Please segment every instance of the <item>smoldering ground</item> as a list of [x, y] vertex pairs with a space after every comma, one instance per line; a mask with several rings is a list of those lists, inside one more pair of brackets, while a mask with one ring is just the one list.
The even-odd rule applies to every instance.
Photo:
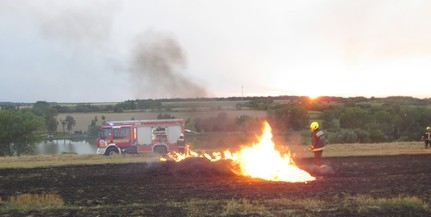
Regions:
[[[237, 176], [225, 176], [212, 173], [196, 173], [192, 170], [204, 169], [203, 165], [197, 162], [185, 162], [184, 164], [155, 162], [150, 165], [146, 162], [118, 164], [114, 163], [90, 165], [70, 165], [50, 167], [22, 168], [6, 168], [0, 169], [2, 200], [26, 193], [41, 195], [53, 193], [62, 197], [67, 207], [61, 208], [20, 209], [3, 210], [1, 216], [203, 216], [221, 216], [225, 202], [233, 201], [241, 207], [257, 206], [259, 210], [263, 205], [268, 213], [263, 214], [255, 213], [241, 214], [241, 216], [285, 216], [289, 214], [303, 216], [430, 216], [429, 207], [431, 186], [429, 164], [429, 154], [419, 154], [405, 155], [329, 157], [324, 159], [325, 163], [330, 163], [337, 172], [333, 175], [324, 177], [307, 183], [292, 183], [263, 181]], [[356, 207], [355, 198], [363, 200], [364, 196], [385, 201], [395, 199], [396, 203], [388, 209], [367, 209], [356, 212], [351, 209]], [[312, 158], [299, 159], [299, 165], [312, 164]], [[173, 168], [183, 166], [183, 173], [172, 174]], [[196, 215], [187, 215], [191, 208], [196, 211]], [[302, 202], [309, 204], [310, 201], [314, 203], [302, 208]], [[214, 205], [215, 200], [223, 203]], [[238, 202], [243, 201], [249, 201], [245, 204]], [[367, 202], [365, 208], [370, 207]]]
[[331, 175], [335, 173], [335, 171], [331, 165], [325, 164], [321, 166], [311, 165], [306, 166], [305, 168], [311, 175], [316, 176], [320, 176]]
[[[232, 172], [239, 169], [229, 160], [211, 161], [205, 158], [201, 158], [191, 157], [178, 162], [174, 161], [165, 161], [146, 164], [143, 172], [147, 174], [156, 175], [161, 174], [168, 175], [174, 177], [187, 177], [189, 178], [194, 177], [198, 178], [201, 177], [205, 177], [209, 178], [214, 177], [223, 177], [242, 176]], [[329, 176], [335, 174], [335, 171], [331, 165], [327, 164], [320, 167], [314, 165], [310, 162], [306, 162], [311, 159], [303, 159], [301, 163], [297, 165], [302, 169], [308, 172], [314, 176]]]
[[179, 177], [183, 176], [192, 177], [204, 177], [225, 176], [227, 177], [236, 175], [232, 171], [232, 166], [231, 161], [227, 160], [221, 160], [213, 162], [205, 158], [188, 158], [181, 161], [177, 162], [171, 160], [147, 164], [145, 167], [144, 172], [150, 174], [168, 174], [172, 176]]

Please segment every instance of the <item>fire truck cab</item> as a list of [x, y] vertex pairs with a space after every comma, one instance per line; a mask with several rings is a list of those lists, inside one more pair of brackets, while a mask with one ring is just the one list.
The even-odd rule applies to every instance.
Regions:
[[161, 154], [165, 154], [171, 151], [184, 151], [184, 130], [185, 125], [183, 119], [161, 119], [159, 120], [141, 120], [119, 121], [107, 121], [102, 127], [96, 140], [97, 150], [97, 154], [111, 155], [121, 153], [131, 153], [152, 152]]

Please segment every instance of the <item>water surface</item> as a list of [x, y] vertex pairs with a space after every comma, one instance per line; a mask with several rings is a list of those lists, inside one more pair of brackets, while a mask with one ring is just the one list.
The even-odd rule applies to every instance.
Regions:
[[36, 145], [35, 154], [35, 155], [56, 154], [68, 153], [85, 154], [96, 154], [96, 150], [97, 148], [95, 144], [90, 144], [95, 142], [94, 141], [78, 140], [73, 140], [61, 139], [59, 140], [46, 140]]

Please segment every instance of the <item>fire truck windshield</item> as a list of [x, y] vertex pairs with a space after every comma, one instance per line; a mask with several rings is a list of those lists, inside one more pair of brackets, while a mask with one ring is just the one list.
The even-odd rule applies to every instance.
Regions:
[[104, 139], [111, 135], [111, 128], [102, 128], [100, 132], [100, 136], [103, 140]]

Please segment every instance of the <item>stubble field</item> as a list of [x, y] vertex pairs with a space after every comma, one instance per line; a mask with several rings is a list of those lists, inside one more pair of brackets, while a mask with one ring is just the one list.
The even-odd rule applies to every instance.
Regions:
[[[105, 156], [89, 157], [77, 156], [81, 163], [68, 164], [71, 160], [66, 157], [62, 165], [53, 166], [56, 162], [31, 168], [10, 166], [0, 169], [0, 195], [2, 199], [1, 216], [430, 216], [431, 190], [431, 149], [424, 149], [421, 143], [407, 143], [405, 144], [384, 144], [352, 145], [350, 154], [344, 151], [349, 149], [347, 145], [331, 145], [324, 152], [326, 168], [322, 169], [313, 167], [311, 163], [312, 159], [310, 154], [297, 155], [295, 159], [298, 166], [315, 176], [316, 180], [303, 183], [273, 182], [236, 175], [229, 171], [229, 161], [210, 162], [203, 159], [195, 158], [176, 163], [170, 161], [164, 162], [138, 155], [128, 156], [119, 156], [109, 159], [112, 163], [106, 163]], [[8, 204], [8, 198], [23, 194], [38, 195], [51, 194], [60, 196], [64, 203], [56, 207], [14, 208]], [[16, 159], [1, 159], [3, 166]]]

